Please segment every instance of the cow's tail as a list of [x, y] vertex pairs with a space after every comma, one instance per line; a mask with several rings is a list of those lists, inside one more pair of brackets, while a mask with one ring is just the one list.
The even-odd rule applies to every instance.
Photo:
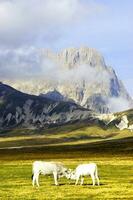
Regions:
[[33, 180], [34, 173], [33, 175], [32, 173], [31, 179]]
[[32, 173], [31, 178], [33, 181], [34, 171], [34, 163], [32, 167]]

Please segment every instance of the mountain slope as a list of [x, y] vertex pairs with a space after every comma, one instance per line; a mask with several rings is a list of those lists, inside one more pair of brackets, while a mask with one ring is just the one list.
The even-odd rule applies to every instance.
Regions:
[[78, 121], [82, 121], [86, 120], [93, 119], [93, 115], [92, 111], [86, 109], [81, 107], [74, 103], [66, 102], [60, 102], [56, 101], [43, 97], [36, 96], [34, 95], [30, 95], [20, 92], [13, 88], [7, 85], [0, 83], [0, 128], [5, 128], [18, 127], [35, 128], [48, 126], [52, 124], [57, 125], [61, 125], [67, 123], [72, 123]]

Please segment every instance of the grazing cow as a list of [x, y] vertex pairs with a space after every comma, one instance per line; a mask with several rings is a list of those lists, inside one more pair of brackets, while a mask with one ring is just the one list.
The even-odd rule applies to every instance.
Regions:
[[51, 173], [54, 177], [55, 186], [56, 185], [58, 185], [58, 180], [57, 182], [58, 178], [59, 178], [63, 176], [67, 176], [69, 171], [68, 169], [64, 167], [62, 163], [51, 162], [35, 161], [33, 164], [32, 173], [33, 171], [32, 178], [32, 183], [34, 187], [36, 181], [37, 186], [39, 187], [39, 176], [40, 174], [47, 175], [51, 175]]
[[93, 183], [93, 187], [95, 184], [95, 179], [97, 180], [97, 184], [99, 185], [99, 181], [98, 174], [97, 165], [95, 163], [92, 163], [88, 164], [84, 164], [78, 165], [76, 169], [74, 170], [76, 171], [71, 172], [67, 178], [71, 179], [76, 180], [75, 185], [79, 184], [78, 183], [79, 178], [81, 177], [81, 185], [83, 185], [84, 180], [84, 176], [90, 175], [92, 179]]

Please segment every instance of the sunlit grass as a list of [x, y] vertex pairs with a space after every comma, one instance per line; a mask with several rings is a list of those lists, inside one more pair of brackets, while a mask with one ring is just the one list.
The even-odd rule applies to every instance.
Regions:
[[[101, 199], [99, 200], [118, 199], [124, 200], [129, 199], [133, 199], [133, 133], [126, 130], [120, 131], [115, 128], [111, 128], [107, 130], [102, 128], [93, 126], [89, 127], [81, 127], [77, 129], [73, 127], [67, 126], [60, 129], [58, 129], [36, 132], [32, 131], [20, 130], [11, 131], [9, 135], [0, 138], [0, 148], [4, 147], [25, 146], [21, 149], [0, 149], [0, 199], [5, 200], [45, 200], [68, 200], [75, 199], [90, 200]], [[94, 162], [98, 165], [98, 169], [101, 185], [93, 187], [90, 177], [85, 177], [85, 183], [82, 187], [81, 185], [75, 186], [74, 181], [70, 181], [65, 178], [60, 179], [58, 187], [54, 185], [53, 177], [40, 176], [40, 188], [33, 188], [31, 182], [32, 164], [34, 160], [55, 161], [59, 161], [64, 163], [68, 167], [74, 169], [79, 164], [83, 163]], [[31, 148], [26, 148], [28, 145]]]
[[84, 158], [85, 159], [80, 158], [74, 159], [56, 159], [56, 161], [61, 161], [68, 167], [74, 168], [80, 163], [85, 163], [93, 161], [97, 163], [98, 167], [101, 185], [93, 187], [90, 177], [86, 177], [85, 181], [83, 186], [80, 185], [76, 186], [74, 185], [74, 181], [70, 181], [65, 178], [60, 179], [58, 187], [54, 185], [53, 177], [45, 176], [40, 176], [40, 188], [33, 188], [31, 184], [31, 168], [33, 160], [16, 160], [0, 162], [0, 196], [2, 200], [11, 199], [15, 200], [20, 199], [47, 199], [51, 200], [58, 199], [99, 199], [103, 200], [112, 199], [133, 199], [133, 193], [133, 160], [130, 158], [126, 158], [118, 157], [114, 158], [108, 157], [98, 157], [100, 158], [94, 157], [93, 159], [88, 157]]

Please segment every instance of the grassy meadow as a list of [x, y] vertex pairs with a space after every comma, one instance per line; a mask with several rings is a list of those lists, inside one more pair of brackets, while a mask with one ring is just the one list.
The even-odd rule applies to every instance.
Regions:
[[[7, 133], [1, 133], [0, 142], [0, 199], [4, 200], [9, 199], [16, 200], [23, 199], [27, 200], [34, 199], [44, 200], [47, 199], [51, 200], [58, 199], [62, 200], [69, 199], [86, 199], [90, 200], [97, 199], [105, 200], [112, 199], [133, 199], [133, 141], [132, 132], [126, 131], [121, 132], [115, 129], [106, 130], [96, 127], [80, 127], [76, 129], [69, 127], [44, 132], [41, 130], [39, 134], [28, 130], [28, 136], [23, 134], [25, 130], [18, 130], [10, 131]], [[79, 164], [83, 163], [94, 162], [98, 165], [98, 169], [100, 180], [100, 186], [92, 186], [92, 182], [90, 177], [85, 177], [84, 186], [79, 185], [75, 186], [74, 182], [62, 177], [59, 181], [59, 186], [54, 186], [54, 181], [52, 176], [40, 176], [40, 187], [33, 188], [31, 182], [32, 164], [34, 160], [55, 161], [59, 161], [64, 163], [68, 167], [74, 169]], [[15, 148], [20, 146], [22, 148]], [[68, 132], [65, 130], [68, 129]]]

